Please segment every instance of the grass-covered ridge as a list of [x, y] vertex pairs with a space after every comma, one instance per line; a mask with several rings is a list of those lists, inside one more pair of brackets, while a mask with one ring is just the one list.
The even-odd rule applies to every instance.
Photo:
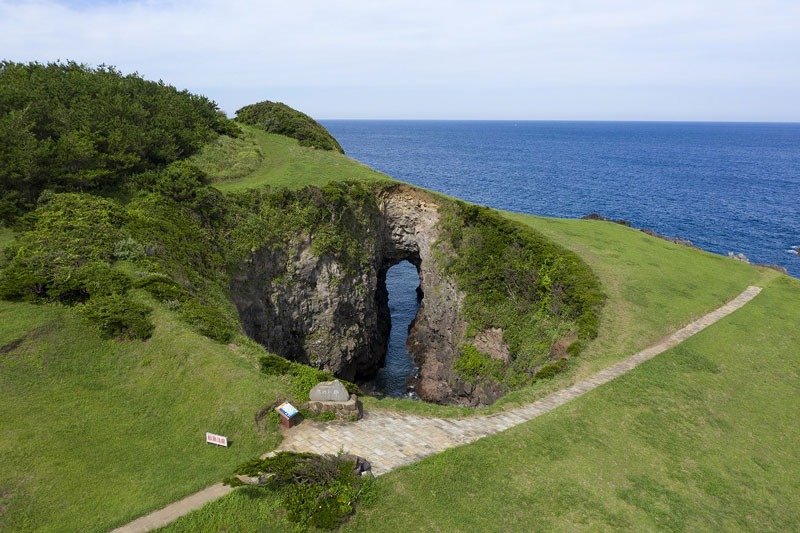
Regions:
[[282, 103], [276, 102], [264, 101], [243, 107], [236, 112], [237, 120], [242, 123], [258, 127], [269, 133], [281, 134], [298, 140], [301, 146], [316, 148], [343, 153], [345, 152], [336, 140], [324, 127], [309, 116]]
[[300, 145], [297, 140], [281, 135], [266, 132], [256, 127], [239, 123], [243, 134], [237, 138], [221, 136], [214, 142], [207, 145], [188, 161], [205, 172], [213, 186], [224, 192], [262, 188], [266, 185], [296, 189], [309, 185], [322, 186], [331, 181], [388, 181], [389, 177], [335, 151], [311, 150]]

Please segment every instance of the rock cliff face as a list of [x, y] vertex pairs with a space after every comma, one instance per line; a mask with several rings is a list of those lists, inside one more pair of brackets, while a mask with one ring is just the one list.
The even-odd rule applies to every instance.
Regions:
[[[388, 268], [406, 259], [417, 267], [423, 298], [417, 315], [410, 328], [407, 345], [420, 369], [414, 384], [420, 397], [428, 401], [477, 405], [493, 402], [504, 391], [473, 387], [453, 373], [452, 364], [465, 337], [466, 324], [460, 315], [464, 295], [443, 271], [439, 259], [453, 252], [439, 243], [439, 210], [434, 198], [424, 192], [405, 186], [396, 186], [376, 193], [374, 211], [360, 218], [364, 247], [368, 261], [355, 271], [346, 269], [335, 257], [314, 255], [311, 236], [296, 236], [289, 247], [276, 252], [267, 245], [255, 251], [232, 278], [231, 293], [248, 335], [275, 353], [293, 360], [329, 370], [343, 379], [352, 380], [369, 377], [383, 365], [390, 326], [390, 318], [385, 280]], [[502, 332], [494, 331], [485, 335], [490, 350], [502, 354], [508, 351], [502, 345]]]

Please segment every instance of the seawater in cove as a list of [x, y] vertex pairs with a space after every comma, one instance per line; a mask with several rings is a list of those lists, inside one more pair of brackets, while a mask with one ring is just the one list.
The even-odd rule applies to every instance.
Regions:
[[630, 221], [635, 227], [650, 228], [664, 235], [689, 239], [698, 247], [717, 253], [742, 252], [753, 262], [781, 264], [794, 276], [800, 276], [800, 256], [792, 249], [800, 245], [800, 124], [495, 121], [357, 121], [327, 120], [322, 122], [340, 142], [348, 155], [400, 180], [495, 208], [546, 216], [576, 218], [593, 212]]
[[407, 381], [409, 377], [414, 375], [417, 370], [412, 357], [406, 350], [406, 343], [409, 325], [416, 315], [419, 306], [416, 290], [419, 285], [419, 276], [415, 266], [407, 261], [403, 261], [389, 269], [386, 278], [386, 284], [389, 297], [389, 307], [391, 315], [391, 328], [384, 367], [380, 369], [374, 379], [369, 382], [361, 384], [363, 389], [367, 392], [374, 391], [387, 396], [396, 398], [408, 396], [408, 388]]

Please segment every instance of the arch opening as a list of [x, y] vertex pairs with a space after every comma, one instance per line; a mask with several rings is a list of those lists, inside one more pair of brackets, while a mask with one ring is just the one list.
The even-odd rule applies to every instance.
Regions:
[[418, 375], [418, 368], [407, 346], [409, 331], [416, 317], [422, 298], [422, 293], [418, 266], [412, 263], [406, 258], [387, 268], [379, 280], [379, 286], [385, 287], [386, 304], [388, 308], [385, 312], [388, 319], [388, 334], [386, 338], [386, 350], [382, 365], [371, 378], [359, 384], [364, 391], [370, 394], [395, 398], [408, 397], [417, 398], [410, 381]]

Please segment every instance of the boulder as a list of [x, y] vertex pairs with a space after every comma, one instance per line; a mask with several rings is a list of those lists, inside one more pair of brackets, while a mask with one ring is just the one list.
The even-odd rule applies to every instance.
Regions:
[[338, 380], [332, 380], [334, 381], [322, 382], [311, 389], [309, 396], [311, 402], [347, 402], [350, 398], [350, 394], [342, 383]]

